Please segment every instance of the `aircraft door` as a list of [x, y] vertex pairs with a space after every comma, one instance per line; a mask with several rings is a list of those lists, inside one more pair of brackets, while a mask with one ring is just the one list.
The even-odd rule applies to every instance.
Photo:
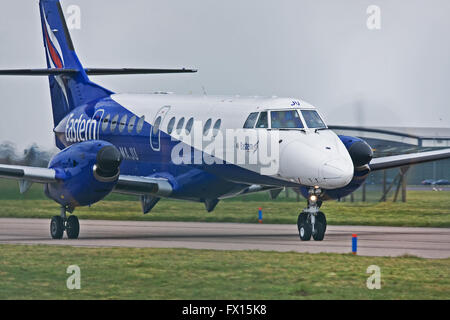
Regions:
[[151, 148], [155, 151], [160, 151], [160, 128], [170, 108], [170, 106], [164, 106], [156, 114], [152, 123], [153, 124], [151, 129], [150, 136], [150, 142]]

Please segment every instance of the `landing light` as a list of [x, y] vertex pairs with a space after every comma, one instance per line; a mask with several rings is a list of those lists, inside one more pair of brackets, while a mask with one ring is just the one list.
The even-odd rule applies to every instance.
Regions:
[[316, 201], [318, 196], [320, 196], [321, 192], [322, 192], [319, 186], [314, 186], [314, 188], [308, 190], [309, 198], [312, 201]]

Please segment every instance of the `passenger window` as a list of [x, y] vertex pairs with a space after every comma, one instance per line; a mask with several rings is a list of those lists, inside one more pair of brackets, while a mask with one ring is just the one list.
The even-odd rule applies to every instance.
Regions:
[[203, 130], [203, 135], [206, 136], [209, 132], [211, 126], [212, 120], [210, 119], [208, 119], [205, 124]]
[[108, 127], [108, 125], [110, 118], [110, 114], [109, 114], [103, 119], [102, 126], [102, 131], [106, 131]]
[[123, 132], [124, 129], [126, 125], [127, 119], [127, 115], [125, 115], [127, 114], [123, 115], [120, 121], [119, 126], [119, 131], [122, 132]]
[[176, 120], [175, 117], [172, 117], [169, 122], [167, 128], [167, 133], [170, 135], [172, 133], [175, 123]]
[[186, 129], [186, 134], [190, 134], [190, 133], [192, 129], [194, 119], [191, 117], [188, 121], [186, 125], [185, 131]]
[[145, 116], [142, 116], [138, 121], [136, 126], [136, 130], [138, 134], [140, 134], [143, 128], [145, 121]]
[[215, 137], [218, 133], [220, 129], [221, 123], [221, 119], [218, 119], [215, 123], [213, 127], [213, 136]]
[[257, 123], [256, 128], [268, 128], [268, 116], [267, 112], [261, 112]]
[[161, 118], [162, 120], [161, 116], [158, 116], [153, 125], [153, 130], [152, 128], [153, 135], [156, 135], [158, 133], [160, 124], [161, 122]]
[[256, 121], [258, 116], [258, 112], [255, 112], [250, 114], [245, 122], [243, 129], [244, 128], [254, 128], [255, 124]]
[[184, 120], [185, 120], [183, 116], [178, 122], [176, 129], [177, 134], [181, 134], [181, 131], [184, 124]]
[[130, 120], [128, 126], [128, 133], [131, 133], [135, 125], [136, 120], [136, 116], [133, 116]]
[[119, 116], [117, 113], [112, 119], [111, 122], [110, 129], [112, 133], [115, 129], [116, 128]]

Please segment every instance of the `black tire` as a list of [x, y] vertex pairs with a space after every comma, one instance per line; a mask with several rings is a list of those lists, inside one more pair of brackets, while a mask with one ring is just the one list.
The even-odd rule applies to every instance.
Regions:
[[315, 226], [313, 235], [312, 235], [314, 240], [317, 241], [322, 241], [324, 238], [325, 233], [327, 225], [326, 218], [323, 212], [318, 212], [316, 216]]
[[324, 232], [326, 231], [327, 223], [326, 217], [324, 213], [320, 211], [317, 214], [316, 218], [316, 222], [318, 219], [324, 226]]
[[64, 231], [64, 222], [61, 216], [55, 216], [51, 219], [50, 228], [50, 233], [53, 239], [62, 239]]
[[80, 228], [79, 221], [77, 217], [73, 215], [71, 215], [67, 220], [66, 226], [66, 230], [67, 236], [69, 239], [77, 239], [79, 235]]
[[309, 241], [311, 237], [312, 231], [312, 226], [308, 221], [307, 216], [308, 218], [307, 214], [303, 212], [299, 214], [297, 224], [298, 226], [299, 236], [302, 241]]

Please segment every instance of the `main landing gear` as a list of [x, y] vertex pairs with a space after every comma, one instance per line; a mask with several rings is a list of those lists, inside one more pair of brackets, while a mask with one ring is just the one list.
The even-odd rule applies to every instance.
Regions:
[[50, 228], [50, 232], [53, 239], [62, 239], [64, 231], [66, 231], [67, 237], [70, 239], [78, 239], [80, 227], [78, 218], [74, 215], [72, 215], [67, 218], [66, 215], [67, 207], [61, 207], [61, 212], [60, 216], [55, 216], [51, 219]]
[[321, 191], [319, 187], [309, 188], [308, 194], [307, 207], [299, 214], [297, 223], [300, 239], [303, 241], [309, 241], [312, 235], [314, 240], [319, 241], [323, 240], [325, 233], [327, 224], [325, 216], [323, 212], [319, 211], [322, 201], [319, 200], [319, 196], [321, 195]]

